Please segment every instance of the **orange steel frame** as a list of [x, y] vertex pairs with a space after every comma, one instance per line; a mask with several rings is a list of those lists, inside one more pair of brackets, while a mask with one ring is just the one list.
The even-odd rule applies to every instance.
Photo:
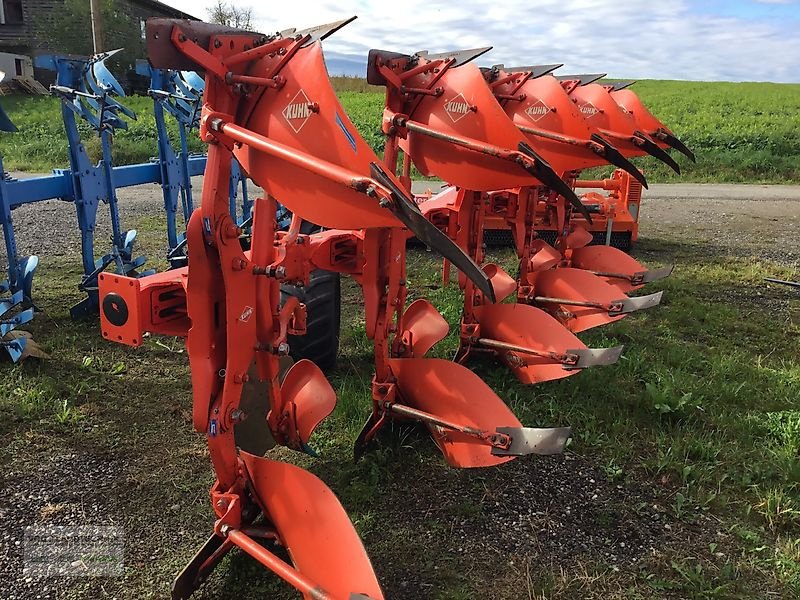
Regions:
[[[306, 308], [293, 297], [280, 305], [281, 282], [307, 284], [313, 268], [352, 275], [363, 290], [366, 335], [373, 343], [375, 371], [372, 383], [372, 412], [356, 443], [357, 455], [387, 422], [395, 417], [427, 423], [446, 457], [455, 466], [488, 466], [525, 453], [562, 451], [568, 428], [525, 429], [495, 394], [463, 366], [420, 357], [447, 333], [447, 324], [429, 303], [420, 299], [407, 308], [406, 242], [410, 231], [457, 265], [466, 300], [461, 333], [463, 351], [476, 337], [480, 311], [518, 286], [512, 277], [494, 277], [477, 266], [483, 259], [483, 234], [489, 214], [514, 228], [523, 283], [536, 250], [536, 230], [554, 226], [564, 249], [571, 222], [586, 211], [571, 188], [595, 184], [612, 193], [607, 197], [588, 194], [594, 227], [628, 227], [635, 239], [638, 201], [631, 177], [624, 173], [600, 182], [578, 182], [571, 173], [565, 182], [527, 143], [486, 89], [481, 104], [506, 129], [497, 145], [482, 142], [479, 133], [439, 129], [408, 117], [427, 96], [441, 96], [447, 70], [457, 81], [469, 71], [454, 72], [459, 60], [451, 56], [422, 56], [418, 65], [404, 70], [390, 58], [375, 65], [389, 84], [382, 130], [389, 136], [382, 164], [338, 111], [342, 111], [326, 77], [319, 40], [343, 25], [266, 38], [209, 25], [159, 20], [147, 27], [150, 54], [173, 53], [184, 68], [202, 68], [207, 73], [200, 136], [209, 146], [201, 203], [187, 224], [188, 267], [137, 279], [104, 273], [100, 278], [102, 333], [107, 339], [134, 346], [141, 345], [144, 331], [186, 337], [193, 387], [193, 426], [207, 437], [216, 479], [210, 493], [217, 520], [214, 529], [219, 548], [202, 560], [204, 570], [235, 545], [311, 598], [342, 597], [322, 590], [309, 570], [335, 584], [344, 580], [336, 570], [360, 572], [371, 597], [382, 597], [368, 561], [350, 565], [338, 564], [335, 557], [315, 555], [314, 567], [293, 567], [256, 541], [256, 537], [281, 540], [279, 527], [251, 527], [259, 512], [272, 519], [265, 496], [275, 492], [262, 479], [269, 461], [238, 451], [233, 427], [243, 419], [240, 404], [244, 387], [255, 372], [259, 381], [268, 383], [268, 427], [278, 444], [304, 452], [311, 432], [333, 407], [305, 406], [281, 388], [279, 359], [289, 351], [287, 335], [306, 333]], [[400, 166], [398, 153], [416, 144], [417, 159], [464, 178], [459, 185], [478, 190], [511, 188], [504, 192], [459, 191], [462, 210], [449, 215], [455, 222], [431, 224], [411, 200], [408, 153]], [[245, 233], [229, 215], [228, 184], [233, 157], [267, 193], [255, 200], [249, 250], [242, 247]], [[274, 193], [295, 214], [288, 232], [276, 231]], [[300, 234], [301, 217], [335, 229], [309, 235]], [[301, 134], [290, 118], [316, 118], [318, 129]], [[355, 535], [351, 524], [339, 522], [335, 538]], [[463, 158], [477, 154], [483, 159], [462, 170]], [[331, 387], [313, 364], [309, 376]], [[541, 434], [551, 441], [537, 450], [532, 442]], [[456, 109], [478, 111], [464, 100]], [[426, 87], [406, 87], [410, 82], [422, 80]], [[457, 403], [446, 395], [458, 388]], [[459, 447], [467, 437], [472, 448]], [[518, 298], [527, 299], [522, 285]]]
[[[323, 269], [349, 274], [363, 287], [366, 333], [374, 344], [375, 372], [372, 385], [373, 410], [355, 446], [358, 454], [391, 418], [405, 418], [427, 423], [452, 465], [481, 466], [504, 463], [520, 453], [561, 451], [568, 429], [538, 430], [523, 427], [503, 404], [476, 376], [446, 360], [425, 369], [417, 359], [429, 346], [414, 337], [419, 334], [434, 343], [445, 336], [438, 313], [421, 328], [406, 327], [406, 227], [452, 260], [488, 301], [494, 301], [493, 287], [483, 271], [423, 217], [394, 176], [398, 155], [396, 145], [386, 145], [385, 172], [377, 162], [368, 163], [370, 177], [318, 157], [329, 155], [368, 162], [371, 152], [361, 139], [348, 136], [283, 143], [236, 123], [265, 127], [264, 112], [275, 109], [270, 96], [260, 105], [264, 90], [280, 90], [293, 73], [288, 61], [301, 53], [318, 74], [304, 78], [306, 96], [330, 99], [329, 106], [309, 101], [299, 113], [324, 115], [344, 130], [318, 47], [305, 48], [314, 39], [306, 34], [261, 39], [239, 32], [228, 35], [203, 24], [177, 24], [148, 23], [148, 44], [172, 46], [185, 66], [198, 65], [207, 73], [200, 137], [210, 145], [201, 200], [187, 227], [188, 267], [136, 280], [105, 273], [100, 282], [102, 332], [105, 338], [138, 347], [145, 332], [185, 336], [192, 375], [194, 428], [206, 435], [217, 480], [211, 490], [219, 548], [201, 564], [212, 566], [230, 547], [238, 546], [301, 591], [317, 598], [328, 598], [303, 574], [254, 541], [253, 537], [279, 537], [279, 531], [252, 532], [253, 511], [270, 513], [259, 497], [259, 458], [237, 452], [233, 429], [242, 416], [239, 404], [254, 363], [260, 381], [269, 383], [268, 425], [278, 444], [303, 451], [309, 433], [325, 415], [308, 415], [280, 390], [278, 358], [288, 352], [287, 335], [305, 333], [306, 308], [293, 299], [280, 306], [280, 282], [307, 283], [312, 269]], [[289, 232], [276, 231], [274, 199], [269, 195], [255, 200], [250, 250], [242, 250], [243, 232], [229, 216], [227, 189], [232, 157], [265, 189], [287, 180], [286, 169], [295, 169], [326, 201], [293, 206], [292, 194], [280, 194], [281, 201], [296, 213]], [[404, 399], [399, 386], [401, 368], [409, 381], [438, 370], [414, 408], [408, 405], [415, 392]], [[306, 218], [320, 217], [320, 224], [351, 222], [362, 229], [334, 229], [311, 235], [299, 234], [300, 215]], [[453, 387], [484, 411], [483, 429], [470, 406], [445, 407], [443, 396]], [[514, 435], [535, 435], [550, 435], [549, 445], [516, 449]], [[465, 437], [486, 451], [479, 459], [472, 448], [458, 449]], [[252, 60], [260, 60], [260, 77], [248, 70]], [[283, 171], [267, 173], [266, 157]], [[460, 411], [472, 412], [467, 424], [459, 423]], [[494, 429], [497, 419], [512, 427]], [[321, 144], [310, 153], [303, 144]], [[426, 398], [436, 398], [437, 405], [425, 404]], [[188, 36], [181, 27], [194, 28]], [[317, 559], [323, 566], [331, 557]]]
[[[270, 154], [277, 154], [350, 188], [367, 185], [348, 170], [276, 144], [230, 122], [239, 109], [241, 99], [225, 81], [269, 84], [240, 74], [249, 59], [271, 52], [288, 59], [309, 37], [281, 38], [252, 48], [253, 36], [213, 35], [209, 51], [198, 46], [175, 25], [170, 38], [177, 49], [215, 76], [208, 75], [199, 136], [209, 145], [200, 207], [193, 213], [187, 228], [189, 267], [136, 279], [103, 273], [100, 282], [101, 296], [107, 305], [100, 318], [104, 338], [134, 346], [141, 345], [144, 332], [186, 337], [193, 387], [193, 423], [196, 430], [207, 435], [211, 459], [217, 479], [210, 492], [216, 518], [214, 533], [225, 540], [220, 553], [236, 545], [302, 592], [320, 598], [329, 597], [299, 571], [253, 540], [246, 530], [253, 513], [248, 511], [248, 469], [237, 452], [232, 428], [239, 418], [239, 401], [254, 360], [261, 380], [269, 381], [270, 406], [269, 425], [278, 443], [301, 451], [303, 446], [292, 411], [279, 391], [279, 357], [288, 352], [287, 333], [304, 334], [306, 309], [293, 298], [280, 306], [280, 282], [308, 282], [309, 269], [320, 268], [351, 273], [364, 286], [369, 334], [375, 339], [378, 380], [387, 376], [388, 335], [399, 307], [404, 305], [404, 263], [397, 263], [378, 250], [386, 237], [395, 251], [406, 242], [401, 230], [390, 229], [319, 234], [311, 237], [298, 234], [299, 218], [289, 232], [276, 232], [275, 201], [269, 197], [255, 199], [251, 250], [243, 251], [240, 240], [244, 234], [229, 214], [228, 185], [234, 149], [245, 145]], [[364, 255], [380, 259], [366, 262], [367, 268], [362, 270]], [[277, 532], [267, 532], [266, 537], [277, 537]], [[391, 294], [380, 293], [389, 286]], [[383, 199], [390, 195], [381, 189]]]
[[[565, 202], [559, 202], [557, 192], [550, 192], [548, 197], [541, 192], [545, 189], [532, 177], [534, 172], [552, 182], [559, 177], [538, 157], [504, 149], [482, 141], [426, 127], [408, 118], [427, 96], [441, 97], [444, 91], [445, 74], [459, 63], [456, 56], [418, 56], [416, 66], [402, 70], [405, 62], [393, 62], [391, 54], [376, 53], [369, 58], [375, 63], [370, 65], [384, 80], [387, 89], [383, 131], [388, 137], [386, 145], [387, 166], [397, 168], [397, 157], [400, 146], [413, 144], [412, 134], [450, 143], [438, 147], [425, 157], [428, 162], [445, 168], [460, 164], [457, 154], [465, 149], [473, 153], [500, 159], [494, 169], [507, 168], [502, 161], [517, 168], [509, 170], [519, 179], [526, 179], [533, 184], [505, 192], [488, 193], [458, 188], [458, 211], [446, 211], [447, 217], [434, 212], [428, 216], [437, 227], [448, 234], [459, 247], [478, 264], [482, 264], [485, 257], [483, 239], [490, 218], [502, 219], [503, 225], [515, 229], [515, 245], [520, 258], [520, 282], [524, 280], [531, 253], [537, 207], [541, 205], [553, 206], [559, 213], [562, 223], [569, 223], [569, 210]], [[459, 273], [459, 284], [465, 294], [460, 330], [460, 348], [456, 359], [462, 363], [472, 351], [495, 351], [481, 347], [475, 343], [481, 336], [480, 318], [478, 314], [482, 306], [493, 304], [463, 273]], [[498, 277], [492, 280], [499, 299], [511, 294], [517, 286], [513, 280], [503, 281]], [[405, 153], [400, 180], [410, 189], [411, 160]], [[431, 73], [423, 88], [409, 87], [408, 82], [425, 73]], [[443, 265], [443, 281], [449, 281], [450, 265], [446, 259]], [[476, 174], [471, 177], [480, 185], [480, 176]], [[465, 51], [464, 56], [481, 51]], [[520, 178], [519, 174], [528, 172], [527, 178]], [[489, 177], [495, 174], [484, 167]], [[476, 105], [467, 110], [480, 111]], [[504, 292], [498, 286], [507, 287]]]
[[[583, 203], [588, 206], [592, 217], [592, 224], [578, 213], [573, 213], [572, 220], [591, 233], [601, 234], [607, 238], [609, 233], [629, 233], [631, 244], [635, 243], [638, 238], [640, 207], [642, 196], [642, 184], [622, 169], [615, 169], [610, 178], [598, 180], [588, 180], [572, 179], [572, 186], [577, 190], [603, 190], [610, 193], [606, 194], [591, 191], [581, 196]], [[484, 230], [503, 230], [514, 229], [514, 225], [506, 217], [504, 192], [493, 194], [494, 202], [487, 205]], [[559, 231], [555, 209], [553, 205], [546, 202], [537, 202], [533, 224], [533, 229], [538, 233], [551, 232], [558, 238]]]

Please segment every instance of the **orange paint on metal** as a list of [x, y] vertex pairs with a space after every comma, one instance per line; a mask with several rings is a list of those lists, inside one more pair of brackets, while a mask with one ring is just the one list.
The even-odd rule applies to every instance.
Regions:
[[[270, 69], [280, 57], [265, 57], [252, 67], [253, 72], [267, 72], [281, 75], [287, 82], [279, 91], [253, 95], [253, 100], [246, 101], [244, 111], [250, 115], [242, 127], [271, 141], [308, 154], [318, 163], [325, 161], [343, 171], [343, 166], [356, 177], [368, 178], [371, 162], [379, 162], [375, 154], [362, 138], [337, 99], [328, 79], [320, 42], [316, 42], [297, 51], [292, 58], [274, 73]], [[388, 210], [380, 206], [378, 199], [368, 197], [364, 192], [340, 184], [278, 156], [256, 151], [245, 145], [233, 151], [250, 176], [270, 194], [277, 198], [292, 211], [310, 221], [326, 227], [337, 228], [397, 227], [401, 224]]]
[[593, 238], [592, 234], [588, 232], [584, 227], [577, 226], [570, 232], [566, 238], [567, 248], [580, 248], [586, 246], [592, 242]]
[[142, 345], [144, 332], [152, 332], [167, 335], [186, 337], [190, 325], [186, 314], [185, 293], [187, 270], [185, 267], [142, 278], [127, 277], [111, 273], [101, 273], [98, 278], [101, 303], [100, 317], [102, 336], [108, 340], [136, 347]]
[[421, 358], [436, 344], [447, 336], [449, 332], [449, 326], [447, 322], [431, 303], [424, 299], [418, 299], [407, 307], [402, 316], [403, 332], [405, 338], [406, 334], [410, 341], [413, 357]]
[[[446, 420], [488, 431], [494, 431], [499, 427], [521, 427], [521, 423], [506, 405], [487, 385], [483, 380], [470, 370], [456, 363], [441, 359], [414, 358], [410, 359], [392, 359], [389, 364], [396, 379], [402, 402]], [[513, 460], [513, 456], [498, 456], [491, 454], [489, 446], [468, 435], [434, 426], [429, 426], [432, 435], [450, 465], [456, 467], [482, 467], [498, 465]]]
[[530, 258], [525, 268], [525, 272], [542, 271], [556, 267], [562, 260], [562, 255], [554, 248], [542, 240], [535, 240], [530, 246]]
[[[610, 303], [624, 298], [624, 294], [601, 278], [587, 271], [575, 268], [558, 268], [530, 274], [529, 278], [535, 290], [535, 296], [564, 299], [582, 302]], [[571, 330], [576, 333], [617, 321], [627, 315], [609, 315], [607, 309], [554, 303], [541, 304], [544, 309], [553, 314]]]
[[299, 360], [287, 372], [281, 386], [281, 394], [285, 403], [294, 405], [295, 409], [294, 419], [301, 442], [307, 444], [312, 432], [321, 421], [331, 414], [336, 404], [336, 394], [325, 376], [316, 364], [308, 360]]
[[[647, 268], [628, 254], [616, 248], [605, 246], [587, 246], [572, 250], [570, 258], [571, 265], [576, 268], [602, 273], [613, 273], [633, 276], [638, 273], [646, 272]], [[628, 280], [615, 277], [601, 276], [608, 284], [618, 289], [621, 294], [626, 294], [631, 291], [641, 288], [643, 284], [635, 285]]]
[[421, 74], [408, 78], [407, 85], [420, 88], [431, 86], [442, 91], [436, 95], [426, 95], [410, 100], [404, 99], [395, 88], [389, 88], [388, 105], [390, 113], [408, 116], [408, 120], [434, 130], [443, 136], [470, 140], [482, 146], [482, 150], [470, 149], [447, 139], [437, 139], [421, 133], [409, 132], [406, 139], [399, 139], [400, 147], [410, 155], [416, 167], [425, 175], [435, 175], [454, 185], [472, 190], [485, 191], [535, 183], [536, 179], [524, 170], [517, 161], [526, 159], [518, 150], [519, 143], [527, 140], [508, 118], [498, 104], [476, 65], [469, 63], [443, 69], [432, 85], [428, 74]]
[[[480, 323], [481, 336], [543, 352], [563, 353], [567, 351], [588, 348], [578, 338], [548, 313], [536, 307], [522, 304], [495, 304], [476, 308], [476, 315]], [[565, 370], [562, 364], [550, 358], [541, 357], [515, 352], [498, 352], [522, 383], [533, 384], [560, 379], [576, 374], [577, 370]], [[514, 358], [509, 360], [509, 354]]]
[[638, 124], [634, 117], [613, 100], [607, 89], [596, 83], [576, 87], [569, 95], [576, 100], [578, 108], [591, 124], [596, 127], [605, 135], [609, 136], [611, 142], [621, 150], [627, 156], [643, 156], [647, 153], [631, 141], [637, 130]]
[[515, 293], [517, 288], [517, 281], [498, 265], [491, 263], [487, 263], [482, 268], [492, 282], [493, 287], [495, 291], [497, 302], [500, 302]]
[[[560, 173], [608, 164], [606, 160], [591, 150], [591, 135], [599, 132], [598, 127], [593, 127], [569, 96], [559, 81], [551, 75], [545, 75], [537, 78], [531, 78], [524, 82], [518, 92], [525, 98], [520, 101], [507, 100], [502, 103], [504, 110], [517, 126], [531, 131], [523, 131], [532, 145]], [[573, 143], [564, 142], [547, 136], [548, 132], [570, 137]]]
[[[623, 89], [610, 92], [611, 98], [624, 110], [631, 115], [636, 122], [639, 129], [651, 135], [660, 130], [670, 133], [672, 133], [670, 129], [652, 114], [641, 101], [636, 93], [629, 89]], [[667, 144], [654, 137], [654, 141], [659, 144], [662, 148], [669, 148]]]
[[[361, 594], [379, 600], [384, 597], [365, 550], [346, 513], [335, 495], [319, 478], [305, 470], [290, 464], [258, 457], [242, 452], [241, 456], [257, 502], [274, 525], [297, 570], [306, 579], [325, 591], [331, 599], [348, 599], [353, 594]], [[307, 593], [306, 598], [314, 598]]]

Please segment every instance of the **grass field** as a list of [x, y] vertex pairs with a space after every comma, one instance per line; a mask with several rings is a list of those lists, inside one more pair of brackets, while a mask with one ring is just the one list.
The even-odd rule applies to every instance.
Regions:
[[[355, 465], [351, 461], [352, 442], [368, 410], [372, 350], [365, 336], [360, 294], [351, 281], [346, 284], [339, 366], [331, 375], [340, 402], [312, 441], [320, 460], [282, 451], [277, 455], [310, 468], [335, 490], [357, 526], [390, 598], [466, 599], [471, 598], [797, 598], [800, 591], [800, 344], [796, 321], [775, 306], [786, 290], [763, 290], [763, 275], [792, 275], [776, 264], [711, 255], [702, 244], [645, 239], [636, 254], [652, 266], [674, 261], [681, 266], [662, 286], [666, 301], [661, 307], [582, 336], [589, 345], [626, 344], [624, 360], [614, 367], [591, 369], [567, 380], [531, 387], [522, 386], [490, 361], [471, 365], [528, 425], [569, 424], [576, 434], [565, 459], [521, 459], [503, 468], [465, 472], [447, 468], [424, 430], [402, 428], [383, 434], [378, 450]], [[96, 321], [77, 323], [67, 317], [79, 275], [75, 263], [54, 257], [44, 262], [36, 281], [37, 302], [42, 310], [30, 329], [53, 359], [0, 366], [0, 451], [4, 490], [24, 489], [21, 522], [67, 522], [71, 505], [81, 506], [83, 518], [126, 528], [126, 570], [122, 579], [72, 581], [62, 597], [164, 598], [170, 581], [210, 530], [211, 514], [206, 491], [212, 480], [203, 437], [191, 431], [191, 386], [181, 340], [149, 338], [143, 348], [132, 349], [102, 341]], [[293, 594], [248, 558], [226, 558], [199, 598], [293, 598]], [[460, 309], [458, 287], [437, 287], [438, 263], [428, 252], [410, 252], [410, 297], [428, 296], [455, 327]], [[161, 225], [149, 221], [139, 224], [141, 250], [153, 256], [161, 248]], [[452, 335], [434, 353], [451, 357], [456, 341]], [[78, 466], [61, 482], [64, 455]], [[513, 258], [503, 250], [491, 256], [511, 269]]]
[[[696, 165], [682, 158], [678, 159], [684, 171], [680, 178], [656, 159], [637, 159], [637, 163], [646, 173], [650, 181], [742, 182], [785, 183], [800, 181], [800, 129], [798, 125], [800, 110], [800, 84], [744, 83], [715, 83], [644, 80], [633, 87], [652, 112], [675, 131], [697, 155], [698, 161]], [[0, 134], [0, 153], [4, 158], [6, 169], [40, 171], [67, 165], [67, 158], [57, 99], [49, 98], [7, 97], [1, 103], [21, 130], [19, 134]], [[333, 78], [346, 110], [365, 139], [378, 151], [382, 151], [383, 139], [380, 129], [383, 97], [380, 90], [356, 78]], [[136, 96], [125, 101], [136, 111], [139, 118], [115, 138], [115, 159], [119, 164], [140, 162], [156, 154], [156, 140], [150, 99]], [[99, 145], [94, 139], [88, 144], [90, 153], [99, 158]], [[202, 150], [200, 143], [193, 138], [193, 150]], [[82, 130], [88, 141], [92, 134], [85, 126]], [[588, 175], [602, 174], [602, 170]]]

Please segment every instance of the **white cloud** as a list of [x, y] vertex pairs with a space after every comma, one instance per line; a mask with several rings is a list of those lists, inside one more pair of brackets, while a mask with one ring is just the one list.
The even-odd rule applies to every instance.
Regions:
[[[495, 0], [490, 4], [475, 0], [405, 0], [401, 3], [361, 0], [346, 8], [340, 2], [325, 0], [301, 3], [266, 3], [253, 7], [258, 29], [269, 32], [294, 26], [301, 28], [358, 14], [359, 18], [325, 42], [326, 53], [333, 72], [342, 59], [364, 62], [371, 47], [411, 53], [424, 48], [433, 52], [491, 45], [495, 48], [481, 59], [481, 64], [519, 64], [566, 63], [561, 72], [605, 72], [618, 77], [703, 80], [800, 81], [800, 36], [796, 35], [800, 14], [787, 20], [762, 20], [717, 16], [693, 10], [689, 2], [678, 0], [663, 2], [651, 0], [538, 0], [534, 2]], [[169, 4], [202, 18], [212, 0], [165, 0]], [[755, 0], [775, 3], [783, 0]]]

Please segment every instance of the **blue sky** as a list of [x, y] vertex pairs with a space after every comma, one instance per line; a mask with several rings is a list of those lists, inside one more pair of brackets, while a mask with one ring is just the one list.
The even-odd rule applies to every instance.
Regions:
[[[448, 0], [358, 1], [252, 2], [256, 28], [267, 33], [291, 27], [302, 28], [354, 15], [360, 18], [324, 42], [330, 73], [363, 74], [367, 50], [377, 48], [411, 53], [424, 49], [433, 52], [493, 45], [493, 51], [480, 59], [480, 65], [503, 63], [507, 65], [565, 63], [561, 72], [606, 72], [615, 77], [704, 80], [800, 82], [800, 0], [527, 0]], [[164, 0], [169, 4], [203, 19], [214, 0]], [[240, 5], [248, 5], [248, 0], [234, 0]]]

